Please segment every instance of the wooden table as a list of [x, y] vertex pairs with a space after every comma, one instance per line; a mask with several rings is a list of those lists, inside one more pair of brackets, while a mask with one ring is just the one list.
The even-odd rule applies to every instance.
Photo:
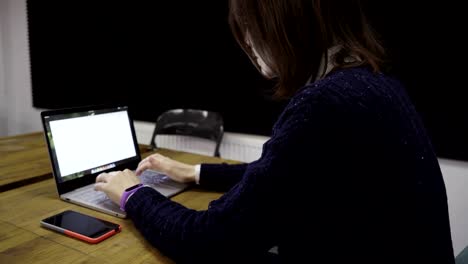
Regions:
[[[0, 263], [119, 263], [174, 263], [166, 257], [148, 243], [135, 228], [131, 220], [118, 218], [65, 202], [59, 199], [54, 182], [50, 173], [48, 161], [36, 162], [36, 169], [49, 178], [47, 179], [0, 193]], [[122, 224], [122, 232], [96, 245], [89, 244], [40, 227], [39, 220], [65, 210], [73, 210], [98, 217], [105, 220]], [[202, 210], [207, 208], [209, 202], [220, 197], [221, 193], [192, 188], [172, 198], [173, 200], [193, 209]], [[158, 152], [174, 159], [188, 163], [194, 164], [203, 162], [218, 163], [226, 160], [217, 158], [161, 149]], [[27, 154], [29, 161], [37, 161], [39, 156], [48, 155], [41, 150], [40, 143], [33, 139], [37, 135], [32, 134], [19, 137], [26, 147], [16, 150]], [[8, 155], [8, 159], [14, 163], [15, 159]], [[144, 153], [143, 158], [152, 153]], [[227, 163], [236, 163], [231, 160]], [[23, 159], [20, 155], [15, 157]], [[28, 175], [25, 170], [23, 175]]]
[[[27, 134], [0, 138], [0, 192], [8, 190], [36, 182], [52, 178], [52, 169], [44, 136], [42, 132], [41, 132]], [[140, 145], [140, 152], [143, 153], [150, 151], [147, 145]]]

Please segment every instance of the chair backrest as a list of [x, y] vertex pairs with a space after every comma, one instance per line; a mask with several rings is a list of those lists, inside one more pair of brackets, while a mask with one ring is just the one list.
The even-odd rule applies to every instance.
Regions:
[[214, 156], [220, 157], [220, 153], [219, 150], [224, 131], [223, 124], [223, 117], [218, 113], [204, 110], [190, 109], [172, 109], [174, 110], [169, 110], [161, 114], [157, 119], [155, 127], [150, 144], [153, 148], [157, 148], [156, 140], [156, 136], [160, 134], [171, 135], [181, 135], [190, 136], [208, 139], [215, 142]]

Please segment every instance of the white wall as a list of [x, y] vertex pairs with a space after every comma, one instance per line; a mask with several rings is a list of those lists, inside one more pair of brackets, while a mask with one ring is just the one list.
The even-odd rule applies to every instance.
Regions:
[[[270, 138], [264, 136], [225, 132], [220, 147], [220, 153], [222, 158], [247, 162], [251, 162], [257, 160], [261, 155], [263, 144]], [[213, 151], [215, 147], [215, 143], [210, 140], [192, 137], [165, 135], [161, 135], [157, 137], [157, 146], [162, 147], [167, 147], [182, 151], [197, 153], [207, 155], [213, 155]], [[150, 122], [136, 121], [134, 123], [138, 142], [144, 144], [150, 144], [152, 134], [156, 125]]]
[[468, 162], [464, 162], [445, 159], [439, 159], [440, 165], [443, 173], [449, 201], [449, 210], [452, 233], [452, 238], [455, 254], [458, 254], [464, 247], [468, 246]]
[[3, 43], [5, 39], [3, 33], [5, 30], [5, 18], [4, 13], [6, 13], [4, 10], [4, 0], [0, 0], [0, 136], [7, 135], [7, 117], [8, 115], [6, 103], [6, 96], [4, 71], [4, 58], [3, 53], [5, 49]]
[[[0, 136], [11, 135], [41, 130], [39, 110], [33, 109], [32, 104], [29, 55], [27, 37], [26, 0], [0, 0]], [[468, 243], [468, 162], [463, 162], [441, 159], [440, 162], [446, 184], [449, 201], [449, 207], [455, 255], [459, 253]], [[145, 131], [152, 131], [146, 126], [141, 126], [137, 124], [136, 129], [140, 139], [147, 144], [151, 135], [147, 135]]]
[[40, 111], [32, 107], [32, 99], [30, 69], [27, 29], [26, 4], [26, 0], [0, 0], [0, 106], [0, 136], [37, 131], [41, 129], [41, 125], [39, 113]]

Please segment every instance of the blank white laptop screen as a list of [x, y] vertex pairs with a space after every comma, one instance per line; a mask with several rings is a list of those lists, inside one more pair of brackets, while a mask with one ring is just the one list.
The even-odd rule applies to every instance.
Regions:
[[[112, 166], [113, 163], [136, 156], [135, 147], [127, 111], [114, 112], [98, 114], [94, 114], [66, 119], [56, 120], [49, 122], [50, 129], [60, 173], [61, 178], [85, 171], [96, 169], [104, 165]], [[110, 167], [103, 167], [102, 170]]]

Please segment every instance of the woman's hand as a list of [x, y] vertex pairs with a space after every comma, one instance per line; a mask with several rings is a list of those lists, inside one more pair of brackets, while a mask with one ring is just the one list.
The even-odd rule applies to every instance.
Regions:
[[184, 183], [193, 182], [196, 180], [196, 173], [195, 166], [179, 162], [159, 154], [154, 154], [144, 159], [140, 162], [136, 171], [136, 175], [139, 176], [143, 172], [148, 169], [154, 170], [165, 174], [173, 180], [175, 181]]
[[138, 179], [133, 172], [127, 169], [123, 171], [117, 171], [106, 173], [102, 173], [96, 177], [96, 182], [94, 188], [97, 191], [101, 191], [105, 192], [108, 197], [114, 202], [119, 205], [123, 193], [126, 189], [139, 183], [140, 183], [139, 177]]

